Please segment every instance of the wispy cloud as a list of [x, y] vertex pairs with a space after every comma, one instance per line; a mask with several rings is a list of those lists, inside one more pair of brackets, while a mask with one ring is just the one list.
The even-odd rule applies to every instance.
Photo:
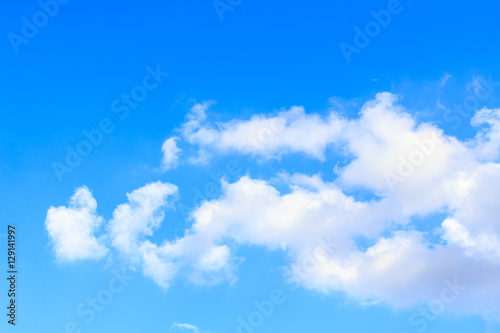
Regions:
[[440, 78], [439, 85], [441, 86], [445, 86], [449, 79], [452, 78], [452, 75], [448, 73], [444, 73], [444, 75]]
[[193, 332], [197, 333], [199, 332], [199, 328], [196, 326], [191, 324], [183, 323], [174, 323], [172, 326], [172, 328], [177, 329], [189, 330]]

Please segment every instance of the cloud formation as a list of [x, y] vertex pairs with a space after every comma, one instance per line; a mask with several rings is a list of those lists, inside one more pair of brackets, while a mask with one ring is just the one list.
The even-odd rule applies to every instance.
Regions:
[[[168, 288], [179, 275], [197, 284], [213, 284], [225, 281], [234, 282], [239, 261], [235, 254], [239, 246], [260, 246], [270, 250], [282, 250], [290, 261], [286, 273], [300, 286], [325, 293], [340, 292], [364, 304], [383, 302], [396, 307], [405, 307], [436, 298], [446, 282], [466, 286], [466, 292], [449, 308], [455, 311], [480, 314], [499, 319], [500, 312], [496, 306], [500, 293], [497, 277], [500, 273], [500, 207], [496, 201], [500, 196], [500, 166], [498, 162], [500, 137], [500, 111], [487, 109], [478, 110], [472, 122], [478, 134], [465, 142], [446, 134], [434, 124], [416, 122], [398, 102], [398, 96], [382, 92], [361, 108], [358, 119], [345, 119], [333, 110], [325, 118], [317, 114], [307, 114], [302, 107], [294, 107], [269, 115], [256, 115], [248, 120], [237, 120], [216, 124], [209, 121], [207, 111], [214, 102], [196, 104], [180, 127], [181, 139], [198, 151], [197, 158], [220, 154], [237, 154], [258, 156], [261, 162], [288, 154], [301, 154], [306, 158], [323, 161], [330, 146], [348, 158], [348, 163], [336, 169], [336, 179], [330, 183], [317, 174], [282, 174], [271, 181], [244, 176], [232, 184], [222, 179], [221, 197], [200, 204], [191, 213], [192, 224], [182, 237], [155, 243], [148, 239], [163, 221], [163, 212], [178, 190], [173, 184], [153, 183], [128, 194], [129, 203], [118, 206], [108, 226], [106, 236], [115, 250], [129, 258], [161, 287]], [[56, 254], [67, 244], [61, 223], [55, 223], [53, 206], [47, 215], [47, 229], [55, 244]], [[446, 216], [440, 221], [421, 227], [413, 222], [430, 215]], [[361, 200], [350, 194], [359, 189], [372, 193], [371, 199]], [[96, 204], [89, 199], [85, 207], [94, 217]], [[60, 211], [81, 211], [80, 205], [67, 207], [58, 207]], [[324, 235], [333, 246], [325, 249]], [[91, 227], [85, 239], [94, 240]], [[80, 223], [76, 225], [95, 225], [100, 223]]]
[[124, 253], [129, 254], [136, 252], [138, 248], [138, 244], [144, 237], [152, 235], [154, 230], [160, 226], [164, 217], [163, 211], [168, 204], [167, 197], [177, 194], [178, 189], [175, 185], [159, 182], [152, 183], [148, 184], [127, 194], [128, 203], [119, 205], [113, 212], [113, 216], [109, 223], [109, 235], [111, 239], [111, 243], [115, 248]]
[[177, 146], [178, 137], [172, 137], [166, 140], [165, 140], [162, 146], [163, 157], [162, 160], [162, 170], [165, 171], [176, 168], [178, 164], [179, 159], [179, 155], [181, 151]]
[[87, 259], [98, 259], [103, 257], [107, 251], [102, 239], [98, 239], [94, 234], [101, 225], [104, 220], [96, 214], [97, 203], [88, 188], [84, 186], [75, 190], [75, 194], [70, 199], [68, 207], [50, 207], [47, 213], [45, 224], [48, 233], [57, 259], [61, 261], [73, 261]]
[[332, 112], [325, 119], [317, 114], [306, 114], [303, 107], [295, 106], [287, 110], [282, 110], [273, 115], [255, 115], [248, 121], [234, 120], [224, 123], [213, 124], [209, 122], [206, 113], [215, 102], [205, 102], [192, 107], [191, 111], [187, 116], [187, 120], [181, 127], [181, 132], [185, 140], [196, 147], [201, 151], [229, 153], [236, 152], [264, 159], [277, 158], [289, 153], [302, 153], [320, 160], [324, 160], [324, 153], [328, 146], [339, 141], [344, 122], [336, 113]]

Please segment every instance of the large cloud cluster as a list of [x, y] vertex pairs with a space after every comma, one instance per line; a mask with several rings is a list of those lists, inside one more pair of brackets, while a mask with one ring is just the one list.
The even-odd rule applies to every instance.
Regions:
[[[330, 146], [349, 158], [349, 164], [336, 170], [337, 179], [329, 183], [316, 174], [284, 174], [278, 178], [290, 188], [283, 194], [273, 182], [244, 176], [232, 184], [223, 180], [220, 198], [204, 202], [191, 213], [192, 224], [183, 237], [157, 244], [148, 239], [163, 221], [163, 210], [169, 207], [177, 192], [175, 185], [158, 182], [147, 185], [128, 194], [129, 203], [118, 206], [100, 238], [95, 235], [103, 220], [97, 215], [95, 201], [86, 187], [77, 190], [68, 207], [49, 208], [46, 224], [57, 258], [63, 260], [94, 259], [102, 257], [112, 249], [143, 268], [144, 273], [166, 289], [178, 275], [200, 284], [235, 280], [238, 260], [235, 252], [239, 246], [260, 246], [270, 250], [283, 250], [291, 262], [286, 272], [303, 287], [327, 293], [340, 291], [361, 302], [386, 302], [394, 306], [407, 306], [438, 297], [445, 284], [457, 280], [468, 289], [453, 305], [454, 310], [500, 318], [500, 311], [496, 305], [500, 296], [500, 285], [497, 280], [500, 273], [500, 205], [500, 166], [498, 162], [500, 138], [500, 110], [484, 109], [477, 111], [472, 123], [478, 128], [476, 137], [465, 141], [447, 135], [433, 123], [417, 123], [399, 104], [396, 95], [381, 93], [362, 107], [358, 119], [346, 119], [333, 111], [325, 117], [307, 113], [299, 106], [270, 115], [256, 115], [248, 120], [236, 120], [215, 124], [209, 121], [207, 114], [212, 102], [195, 105], [179, 129], [181, 136], [166, 141], [164, 162], [171, 166], [177, 165], [177, 139], [193, 147], [200, 154], [190, 161], [208, 160], [215, 154], [240, 154], [257, 156], [262, 164], [268, 159], [286, 154], [301, 154], [305, 157], [323, 161]], [[446, 216], [437, 224], [415, 227], [413, 220], [431, 215]], [[357, 189], [369, 190], [373, 199], [361, 201], [348, 194]]]

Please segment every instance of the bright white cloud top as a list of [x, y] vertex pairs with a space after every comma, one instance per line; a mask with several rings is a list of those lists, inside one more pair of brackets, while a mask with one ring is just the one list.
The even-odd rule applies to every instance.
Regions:
[[103, 222], [102, 218], [96, 215], [97, 203], [88, 188], [84, 186], [76, 190], [75, 194], [71, 198], [68, 207], [52, 207], [48, 210], [45, 225], [53, 244], [56, 258], [62, 261], [72, 261], [84, 259], [98, 259], [103, 257], [107, 251], [102, 240], [98, 240], [94, 234]]
[[[381, 93], [362, 107], [358, 119], [345, 119], [333, 110], [327, 117], [306, 113], [302, 106], [280, 111], [273, 115], [255, 115], [249, 120], [234, 120], [216, 125], [208, 120], [207, 112], [213, 102], [195, 105], [180, 128], [181, 137], [168, 139], [163, 147], [165, 165], [177, 164], [177, 140], [193, 146], [200, 154], [189, 161], [207, 161], [215, 154], [241, 154], [257, 156], [262, 164], [270, 158], [296, 153], [321, 161], [325, 161], [325, 151], [334, 146], [352, 161], [336, 171], [337, 179], [328, 183], [320, 175], [284, 174], [278, 178], [291, 189], [283, 194], [269, 180], [255, 179], [245, 176], [232, 184], [223, 180], [220, 198], [204, 202], [191, 213], [192, 225], [181, 238], [155, 243], [148, 239], [162, 224], [164, 210], [169, 208], [177, 193], [176, 185], [160, 182], [152, 183], [127, 194], [129, 203], [118, 205], [100, 238], [95, 235], [103, 220], [96, 213], [97, 204], [86, 186], [78, 189], [67, 207], [49, 208], [46, 224], [57, 258], [65, 261], [101, 258], [107, 253], [103, 239], [110, 252], [122, 254], [163, 288], [169, 287], [177, 277], [184, 277], [197, 284], [212, 284], [235, 280], [237, 273], [236, 247], [249, 245], [284, 251], [291, 262], [287, 270], [293, 281], [303, 287], [326, 293], [339, 291], [360, 302], [384, 302], [396, 307], [404, 307], [436, 298], [444, 288], [461, 295], [447, 309], [499, 319], [500, 277], [500, 166], [498, 162], [500, 138], [500, 110], [482, 109], [476, 113], [472, 123], [478, 128], [476, 137], [465, 142], [444, 134], [435, 124], [416, 122], [398, 103], [397, 97], [389, 93]], [[438, 227], [420, 231], [412, 225], [412, 219], [439, 212], [447, 216]], [[374, 194], [372, 200], [360, 201], [346, 193], [359, 187]], [[370, 241], [365, 249], [355, 241], [361, 237]]]
[[179, 159], [179, 155], [181, 151], [177, 146], [178, 137], [171, 137], [164, 142], [162, 146], [163, 157], [162, 162], [162, 167], [163, 171], [167, 171], [173, 169], [177, 167]]
[[198, 146], [201, 151], [230, 153], [234, 152], [251, 155], [267, 159], [285, 154], [299, 152], [324, 161], [324, 153], [328, 145], [340, 141], [344, 122], [336, 113], [332, 113], [325, 119], [316, 114], [306, 114], [304, 108], [295, 106], [287, 110], [283, 110], [272, 116], [256, 115], [247, 121], [235, 120], [225, 123], [212, 124], [208, 122], [206, 112], [213, 102], [207, 102], [193, 106], [187, 117], [188, 121], [182, 125], [181, 131], [185, 140], [194, 145]]

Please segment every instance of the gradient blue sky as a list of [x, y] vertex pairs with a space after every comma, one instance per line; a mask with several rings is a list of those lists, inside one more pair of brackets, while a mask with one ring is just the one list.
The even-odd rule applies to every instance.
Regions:
[[[209, 171], [218, 172], [235, 156], [217, 157], [205, 165], [185, 165], [165, 173], [160, 172], [162, 142], [175, 133], [194, 103], [210, 100], [218, 101], [211, 111], [217, 120], [248, 119], [254, 114], [265, 114], [300, 104], [308, 111], [325, 115], [330, 106], [329, 99], [335, 96], [345, 104], [344, 115], [354, 119], [361, 105], [383, 90], [404, 96], [401, 103], [420, 122], [434, 122], [448, 134], [463, 140], [475, 136], [467, 118], [460, 118], [460, 124], [443, 119], [443, 110], [436, 101], [449, 108], [468, 97], [467, 85], [477, 76], [500, 80], [499, 5], [496, 1], [401, 1], [402, 10], [376, 37], [347, 63], [338, 44], [353, 43], [355, 26], [364, 27], [372, 18], [369, 11], [387, 8], [388, 1], [280, 1], [244, 0], [220, 19], [211, 1], [150, 1], [102, 2], [73, 0], [59, 7], [59, 12], [15, 53], [7, 34], [21, 34], [23, 16], [30, 18], [41, 9], [37, 1], [6, 1], [0, 15], [2, 73], [0, 139], [0, 197], [3, 226], [14, 224], [18, 229], [19, 265], [18, 332], [64, 332], [66, 323], [75, 321], [83, 332], [174, 332], [184, 329], [172, 327], [175, 322], [196, 325], [201, 332], [222, 333], [237, 331], [239, 316], [246, 318], [255, 309], [252, 301], [269, 299], [272, 289], [282, 289], [287, 299], [256, 331], [261, 332], [417, 332], [407, 321], [416, 308], [394, 309], [389, 305], [361, 306], [340, 292], [327, 295], [301, 288], [294, 290], [284, 282], [282, 268], [288, 264], [283, 252], [243, 246], [237, 255], [246, 259], [237, 269], [237, 282], [198, 287], [179, 278], [165, 291], [136, 269], [133, 281], [88, 324], [76, 312], [78, 305], [107, 286], [118, 263], [109, 260], [57, 263], [44, 224], [48, 207], [66, 205], [75, 189], [86, 184], [97, 200], [100, 214], [108, 220], [116, 206], [127, 201], [125, 194], [156, 180], [177, 184], [180, 203], [191, 204], [196, 189], [211, 181]], [[244, 174], [268, 180], [282, 170], [312, 174], [321, 171], [330, 182], [335, 178], [330, 172], [342, 159], [332, 153], [326, 162], [311, 161], [302, 156], [290, 156], [264, 164], [240, 158]], [[111, 119], [116, 129], [60, 182], [53, 171], [52, 162], [64, 162], [67, 146], [74, 147], [84, 138], [80, 131], [96, 128], [103, 117]], [[124, 120], [111, 110], [111, 102], [142, 82], [147, 66], [158, 66], [170, 75]], [[499, 325], [474, 313], [466, 316], [446, 313], [428, 325], [427, 332], [500, 332]], [[166, 212], [163, 227], [153, 236], [159, 239], [182, 235], [188, 224], [179, 209]], [[480, 104], [492, 108], [500, 106], [499, 93], [494, 93]], [[415, 222], [432, 225], [442, 217], [433, 215]], [[448, 73], [451, 77], [444, 86], [439, 84]], [[362, 189], [351, 194], [362, 198]]]

